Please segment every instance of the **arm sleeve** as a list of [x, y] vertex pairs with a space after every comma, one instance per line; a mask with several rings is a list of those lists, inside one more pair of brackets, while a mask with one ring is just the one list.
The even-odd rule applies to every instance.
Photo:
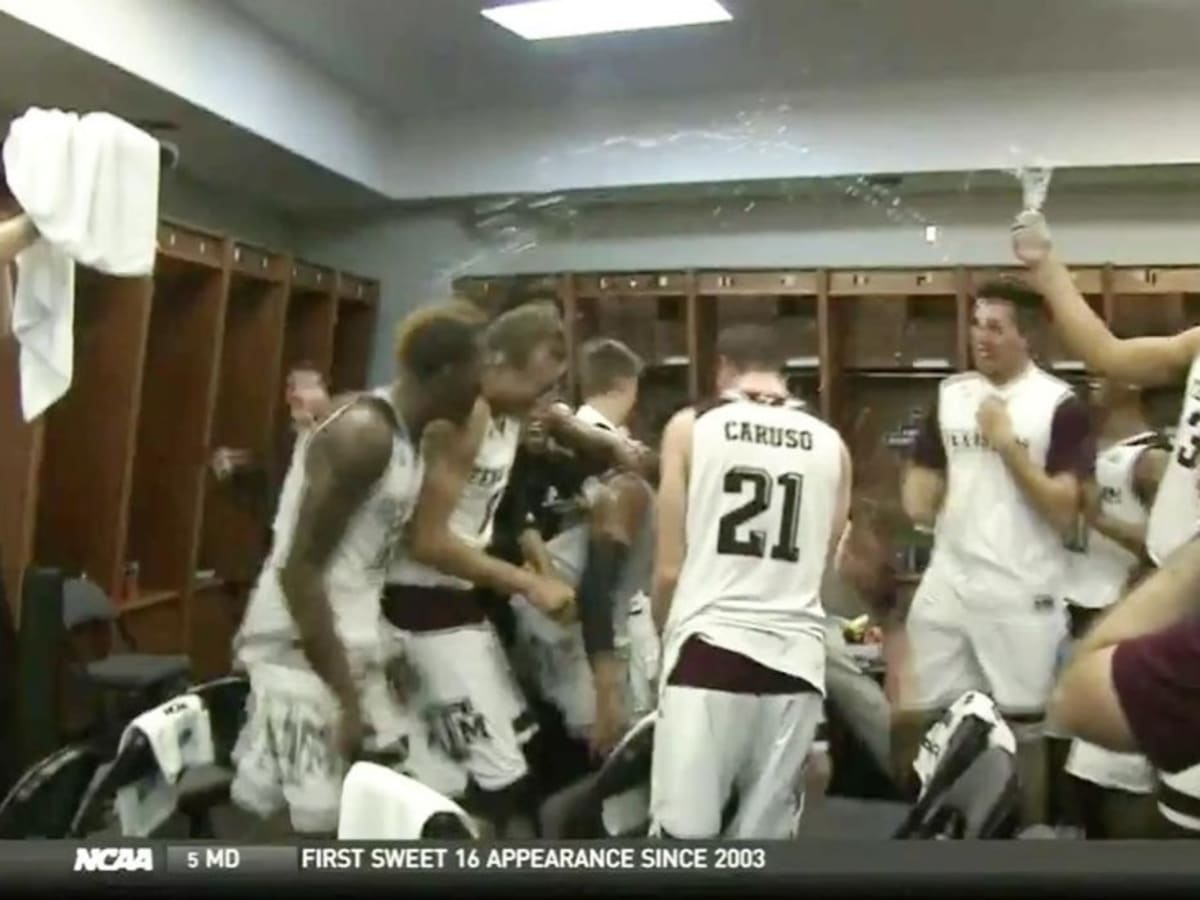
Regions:
[[1062, 402], [1055, 411], [1051, 427], [1051, 433], [1045, 467], [1048, 474], [1055, 475], [1064, 472], [1074, 474], [1082, 479], [1091, 478], [1095, 473], [1096, 449], [1087, 407], [1076, 397], [1072, 396]]
[[916, 465], [933, 470], [944, 471], [947, 465], [946, 451], [942, 440], [937, 404], [933, 408], [925, 418], [915, 440], [912, 453], [912, 460]]
[[1116, 646], [1112, 658], [1111, 673], [1114, 689], [1138, 746], [1157, 767], [1169, 773], [1182, 771], [1200, 763], [1200, 616], [1193, 616], [1153, 634], [1122, 642]]

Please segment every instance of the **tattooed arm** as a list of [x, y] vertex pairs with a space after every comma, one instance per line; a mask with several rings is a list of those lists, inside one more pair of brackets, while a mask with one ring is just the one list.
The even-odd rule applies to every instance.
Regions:
[[392, 427], [383, 413], [364, 404], [349, 410], [314, 436], [306, 454], [306, 482], [290, 551], [279, 578], [289, 608], [299, 632], [301, 648], [317, 675], [329, 686], [348, 714], [358, 716], [358, 699], [347, 655], [334, 626], [334, 617], [325, 586], [325, 571], [351, 520], [385, 470], [392, 454]]

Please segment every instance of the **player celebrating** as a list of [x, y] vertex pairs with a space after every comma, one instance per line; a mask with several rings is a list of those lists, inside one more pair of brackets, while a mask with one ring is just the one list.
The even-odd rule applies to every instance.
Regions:
[[[581, 624], [564, 630], [519, 599], [513, 603], [520, 620], [523, 648], [532, 659], [541, 694], [560, 710], [570, 736], [587, 739], [595, 756], [603, 759], [621, 738], [631, 720], [653, 709], [650, 687], [658, 645], [650, 625], [647, 598], [653, 553], [652, 491], [644, 479], [633, 473], [609, 473], [606, 477], [581, 480], [579, 491], [586, 495], [587, 520], [565, 530], [543, 545], [537, 532], [526, 530], [527, 556], [537, 569], [553, 571], [576, 587]], [[577, 419], [613, 434], [626, 435], [625, 423], [636, 404], [642, 361], [625, 345], [612, 339], [596, 339], [580, 348], [580, 382], [584, 403], [576, 413]]]
[[1026, 823], [1045, 821], [1047, 763], [1041, 726], [1067, 624], [1062, 602], [1068, 558], [1064, 540], [1080, 509], [1081, 482], [1090, 476], [1095, 462], [1087, 410], [1065, 382], [1039, 369], [1030, 359], [1024, 310], [1037, 307], [1041, 299], [1021, 285], [1004, 281], [979, 287], [971, 330], [976, 370], [949, 377], [940, 383], [937, 402], [915, 445], [913, 462], [902, 485], [905, 511], [916, 524], [936, 529], [933, 556], [911, 603], [904, 632], [912, 678], [903, 680], [892, 741], [900, 785], [912, 786], [911, 764], [930, 721], [968, 690], [989, 692], [1018, 735]]
[[462, 421], [469, 415], [478, 392], [480, 315], [453, 305], [418, 311], [403, 322], [395, 340], [399, 379], [390, 387], [335, 409], [315, 430], [295, 460], [303, 475], [285, 480], [272, 550], [255, 586], [234, 644], [238, 661], [247, 670], [252, 688], [249, 716], [234, 750], [237, 772], [231, 791], [237, 805], [266, 817], [287, 806], [294, 831], [327, 835], [336, 831], [342, 777], [350, 761], [361, 749], [392, 756], [395, 764], [409, 766], [418, 777], [452, 790], [429, 765], [428, 745], [420, 725], [404, 715], [388, 684], [389, 655], [379, 613], [379, 599], [391, 555], [417, 496], [423, 470], [417, 447], [421, 434], [436, 416]]
[[[1197, 685], [1200, 671], [1200, 619], [1185, 587], [1196, 568], [1193, 544], [1200, 529], [1200, 484], [1196, 475], [1200, 457], [1200, 326], [1169, 336], [1117, 339], [1083, 299], [1065, 265], [1057, 257], [1043, 215], [1028, 210], [1018, 217], [1013, 234], [1014, 254], [1027, 265], [1051, 310], [1056, 328], [1066, 345], [1092, 369], [1116, 381], [1143, 386], [1175, 384], [1185, 379], [1184, 398], [1171, 455], [1150, 511], [1146, 540], [1147, 553], [1162, 569], [1133, 591], [1081, 641], [1074, 659], [1061, 678], [1056, 694], [1056, 717], [1080, 736], [1114, 750], [1141, 749], [1158, 767], [1172, 805], [1193, 808], [1200, 802], [1200, 731], [1189, 725], [1200, 721]], [[1175, 814], [1171, 821], [1181, 827], [1200, 831], [1200, 817]]]
[[652, 833], [679, 838], [784, 838], [793, 834], [798, 821], [803, 766], [822, 715], [825, 658], [823, 612], [818, 588], [846, 521], [851, 489], [851, 460], [838, 432], [809, 414], [789, 395], [781, 373], [784, 357], [770, 329], [742, 324], [724, 331], [718, 340], [720, 400], [714, 405], [683, 410], [671, 419], [663, 437], [652, 601], [657, 621], [663, 626], [663, 677], [653, 751], [651, 797]]
[[[385, 618], [402, 633], [422, 686], [424, 712], [436, 737], [451, 755], [463, 761], [477, 794], [470, 800], [481, 815], [503, 829], [520, 826], [530, 800], [522, 739], [531, 735], [532, 724], [498, 638], [475, 591], [484, 587], [505, 596], [520, 594], [552, 617], [572, 618], [574, 591], [565, 582], [514, 565], [487, 554], [496, 507], [504, 492], [525, 422], [540, 399], [549, 394], [565, 372], [565, 349], [561, 318], [553, 303], [523, 304], [497, 317], [486, 329], [481, 396], [464, 430], [441, 424], [428, 430], [425, 441], [426, 472], [405, 551], [391, 568], [383, 604]], [[556, 439], [609, 448], [617, 457], [625, 442], [550, 414], [546, 421]]]

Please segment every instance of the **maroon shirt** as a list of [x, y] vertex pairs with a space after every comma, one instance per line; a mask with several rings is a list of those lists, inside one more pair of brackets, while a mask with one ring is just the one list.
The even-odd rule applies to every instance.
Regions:
[[[1083, 479], [1091, 478], [1095, 472], [1096, 449], [1087, 406], [1076, 397], [1072, 396], [1062, 402], [1056, 409], [1052, 420], [1050, 438], [1044, 470], [1052, 476], [1067, 471]], [[912, 459], [920, 467], [943, 471], [947, 468], [947, 459], [936, 404], [925, 420], [914, 443]]]
[[1159, 632], [1118, 643], [1112, 658], [1112, 680], [1120, 703], [1139, 749], [1160, 769], [1168, 773], [1180, 772], [1200, 763], [1200, 614], [1177, 623]]

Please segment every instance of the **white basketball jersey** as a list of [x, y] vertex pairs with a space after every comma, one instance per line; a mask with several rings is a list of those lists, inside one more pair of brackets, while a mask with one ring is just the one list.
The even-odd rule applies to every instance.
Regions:
[[1160, 566], [1168, 555], [1185, 543], [1200, 530], [1200, 485], [1197, 468], [1200, 463], [1200, 355], [1193, 362], [1188, 375], [1183, 402], [1170, 459], [1158, 489], [1148, 523], [1147, 550], [1152, 560]]
[[[1131, 573], [1138, 564], [1140, 558], [1120, 544], [1095, 530], [1089, 529], [1085, 551], [1071, 553], [1067, 595], [1068, 601], [1077, 606], [1096, 609], [1108, 607], [1120, 597]], [[1117, 521], [1140, 526], [1147, 521], [1148, 513], [1135, 491], [1134, 478], [1136, 464], [1141, 455], [1152, 443], [1155, 435], [1151, 432], [1127, 438], [1100, 452], [1097, 457], [1095, 478], [1100, 494], [1100, 507], [1103, 514]]]
[[819, 593], [829, 552], [842, 469], [843, 442], [835, 430], [806, 412], [799, 400], [728, 393], [713, 407], [696, 412], [686, 510], [686, 554], [666, 627], [663, 673], [673, 668], [675, 655], [687, 636], [699, 635], [717, 645], [749, 657], [770, 668], [805, 679], [820, 689], [824, 684], [824, 614]]
[[[471, 546], [483, 548], [491, 542], [495, 512], [506, 488], [518, 447], [521, 430], [521, 421], [510, 417], [493, 417], [488, 425], [469, 479], [450, 518], [450, 528], [457, 537]], [[472, 587], [469, 583], [413, 561], [401, 553], [394, 561], [388, 576], [389, 584], [442, 585], [464, 589]]]
[[[423, 465], [401, 420], [397, 415], [391, 457], [383, 474], [352, 518], [327, 567], [324, 580], [339, 637], [354, 659], [373, 658], [380, 646], [379, 601], [386, 574], [412, 510], [423, 475]], [[253, 590], [235, 644], [244, 663], [275, 654], [295, 641], [297, 632], [277, 577], [288, 558], [307, 481], [304, 471], [310, 440], [303, 448], [293, 459], [292, 468], [299, 467], [300, 477], [285, 479], [272, 550]], [[336, 410], [312, 432], [313, 436], [339, 418], [356, 400]], [[391, 405], [389, 389], [381, 389], [373, 394]]]
[[1027, 499], [1002, 458], [985, 442], [977, 423], [977, 413], [984, 398], [996, 396], [1004, 401], [1016, 436], [1037, 466], [1044, 467], [1049, 450], [1053, 420], [1058, 406], [1074, 395], [1069, 385], [1031, 364], [1023, 375], [999, 388], [979, 372], [967, 372], [944, 379], [939, 386], [938, 419], [947, 462], [945, 498], [935, 528], [935, 546], [931, 565], [975, 589], [1002, 594], [1010, 590], [1024, 596], [1058, 593], [1068, 565], [1068, 554], [1063, 538]]

